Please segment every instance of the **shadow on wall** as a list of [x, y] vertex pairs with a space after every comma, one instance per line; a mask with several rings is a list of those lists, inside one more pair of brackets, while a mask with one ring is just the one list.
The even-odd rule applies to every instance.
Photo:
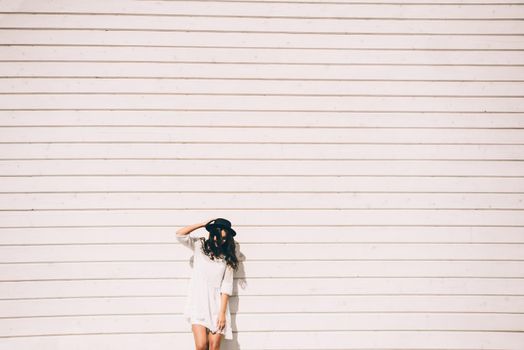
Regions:
[[245, 262], [246, 256], [241, 252], [240, 245], [237, 241], [236, 244], [236, 248], [237, 256], [239, 261], [238, 270], [234, 272], [233, 293], [234, 298], [230, 298], [230, 303], [231, 319], [233, 335], [233, 339], [229, 340], [227, 339], [223, 339], [221, 345], [221, 350], [237, 350], [241, 349], [241, 348], [236, 335], [238, 327], [237, 329], [236, 317], [237, 313], [240, 308], [240, 299], [238, 296], [238, 291], [241, 287], [244, 291], [247, 287], [247, 284], [244, 260]]

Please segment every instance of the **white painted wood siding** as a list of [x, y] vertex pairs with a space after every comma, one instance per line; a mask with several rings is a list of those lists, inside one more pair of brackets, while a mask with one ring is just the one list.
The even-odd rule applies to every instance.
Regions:
[[524, 350], [524, 38], [524, 6], [521, 1], [332, 1], [160, 1], [0, 0], [0, 219], [0, 349], [159, 350], [193, 348], [193, 337], [182, 316], [189, 273], [189, 252], [174, 239], [177, 228], [215, 217], [226, 217], [234, 223], [245, 260], [238, 274], [231, 304], [235, 340], [222, 342], [223, 349], [394, 350]]

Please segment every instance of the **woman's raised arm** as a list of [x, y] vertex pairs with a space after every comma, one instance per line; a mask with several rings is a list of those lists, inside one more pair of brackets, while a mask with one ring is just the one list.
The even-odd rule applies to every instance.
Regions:
[[194, 244], [195, 238], [189, 236], [189, 233], [201, 227], [205, 227], [205, 225], [210, 221], [208, 221], [204, 222], [190, 225], [183, 227], [176, 231], [176, 237], [179, 242], [185, 246], [193, 250], [194, 248]]

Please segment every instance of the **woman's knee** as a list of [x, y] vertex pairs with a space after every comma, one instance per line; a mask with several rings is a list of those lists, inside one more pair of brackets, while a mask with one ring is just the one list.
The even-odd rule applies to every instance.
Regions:
[[213, 343], [213, 341], [209, 343], [209, 350], [220, 350], [220, 342], [214, 341]]
[[209, 349], [208, 344], [206, 341], [196, 341], [195, 345], [196, 349], [197, 350], [207, 350]]
[[213, 334], [213, 336], [210, 336], [208, 340], [209, 344], [209, 350], [220, 350], [221, 341], [221, 337], [223, 337], [219, 334]]
[[203, 342], [196, 344], [196, 350], [208, 350], [209, 348], [208, 349], [208, 344], [204, 342]]

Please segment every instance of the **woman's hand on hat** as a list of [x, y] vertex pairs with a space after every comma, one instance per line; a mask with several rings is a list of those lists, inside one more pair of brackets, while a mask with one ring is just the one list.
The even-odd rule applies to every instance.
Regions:
[[216, 218], [212, 218], [214, 219], [211, 219], [207, 221], [202, 223], [202, 226], [206, 226], [208, 224], [212, 221], [216, 220]]
[[201, 222], [200, 224], [202, 227], [206, 226], [209, 221], [203, 221], [205, 222]]

